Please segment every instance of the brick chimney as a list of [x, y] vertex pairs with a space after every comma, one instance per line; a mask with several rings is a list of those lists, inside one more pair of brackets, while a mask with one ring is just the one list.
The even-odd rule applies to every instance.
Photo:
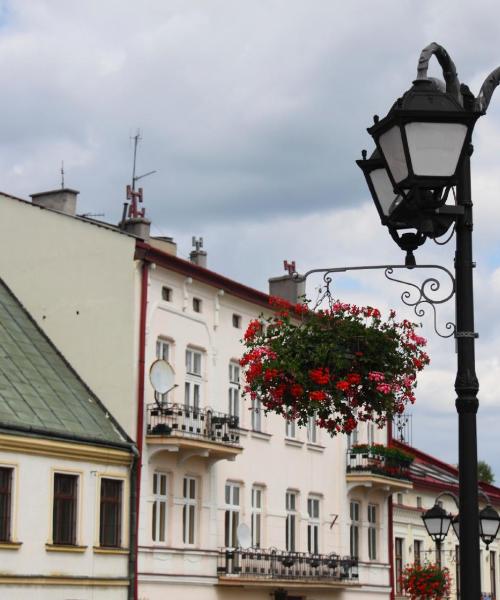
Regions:
[[194, 247], [190, 254], [190, 261], [197, 265], [202, 267], [207, 268], [207, 255], [206, 251], [202, 250], [203, 246], [203, 238], [201, 237], [197, 239], [194, 235], [192, 238], [192, 244]]
[[76, 216], [76, 206], [78, 191], [67, 188], [64, 188], [40, 193], [31, 194], [32, 202], [34, 204], [49, 209], [58, 211], [72, 216]]
[[284, 261], [284, 267], [288, 274], [283, 276], [269, 278], [269, 294], [273, 296], [277, 296], [284, 299], [293, 304], [302, 302], [305, 292], [305, 280], [297, 280], [293, 275], [295, 272], [295, 262], [288, 263], [288, 261]]

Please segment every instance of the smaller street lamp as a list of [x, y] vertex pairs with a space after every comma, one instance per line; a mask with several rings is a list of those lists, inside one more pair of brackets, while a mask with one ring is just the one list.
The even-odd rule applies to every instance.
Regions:
[[479, 522], [480, 536], [488, 549], [489, 545], [495, 540], [500, 526], [500, 517], [497, 511], [489, 504], [479, 512]]

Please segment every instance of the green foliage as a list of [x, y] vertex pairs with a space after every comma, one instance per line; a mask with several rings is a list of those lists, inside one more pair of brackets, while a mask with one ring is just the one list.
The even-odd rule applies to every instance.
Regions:
[[482, 460], [478, 460], [478, 480], [490, 484], [494, 484], [494, 475], [492, 470], [489, 464]]

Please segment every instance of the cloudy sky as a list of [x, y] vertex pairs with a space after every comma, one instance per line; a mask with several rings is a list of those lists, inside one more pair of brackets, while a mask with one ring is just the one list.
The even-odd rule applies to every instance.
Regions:
[[[143, 181], [147, 211], [156, 234], [175, 236], [182, 257], [189, 255], [191, 235], [203, 235], [211, 268], [265, 291], [268, 277], [282, 274], [282, 259], [295, 260], [300, 271], [318, 267], [402, 262], [402, 255], [379, 222], [356, 162], [362, 148], [373, 148], [366, 130], [375, 114], [384, 115], [396, 97], [412, 84], [420, 50], [433, 40], [445, 46], [456, 63], [461, 80], [477, 93], [485, 76], [500, 63], [498, 28], [500, 5], [497, 0], [475, 0], [473, 8], [462, 0], [349, 0], [145, 0], [141, 2], [118, 0], [6, 0], [0, 2], [0, 71], [4, 76], [0, 97], [0, 190], [23, 197], [59, 186], [59, 166], [64, 159], [67, 185], [80, 190], [80, 213], [104, 213], [106, 221], [119, 221], [126, 185], [131, 179], [132, 137], [139, 127], [143, 138], [139, 149], [138, 172], [158, 171]], [[499, 406], [500, 354], [498, 308], [500, 304], [500, 92], [493, 99], [487, 116], [478, 122], [474, 136], [473, 187], [475, 206], [475, 238], [478, 375], [480, 379], [479, 456], [492, 464], [500, 484]], [[455, 342], [436, 337], [430, 317], [422, 319], [433, 363], [421, 379], [417, 404], [413, 410], [413, 444], [450, 462], [457, 461], [457, 420], [454, 405]], [[381, 273], [336, 278], [334, 291], [345, 300], [401, 309], [400, 286], [386, 281]], [[430, 241], [418, 254], [417, 261], [452, 266], [452, 244], [441, 248]], [[451, 304], [439, 310], [439, 326], [453, 317]], [[318, 281], [310, 281], [311, 297]], [[436, 62], [431, 74], [440, 76]]]

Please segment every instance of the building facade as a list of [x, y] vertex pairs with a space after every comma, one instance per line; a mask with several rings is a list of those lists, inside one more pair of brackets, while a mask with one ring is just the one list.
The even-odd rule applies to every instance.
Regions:
[[34, 322], [5, 284], [0, 282], [0, 597], [17, 600], [35, 596], [43, 600], [65, 600], [69, 598], [123, 600], [130, 598], [134, 573], [130, 563], [131, 535], [130, 506], [133, 493], [134, 446], [89, 388], [84, 384]]
[[[269, 311], [269, 296], [206, 269], [206, 256], [198, 248], [187, 261], [176, 256], [172, 240], [150, 237], [145, 219], [134, 219], [124, 224], [125, 229], [75, 216], [74, 205], [62, 202], [55, 207], [52, 194], [49, 203], [37, 195], [35, 204], [5, 196], [0, 197], [0, 233], [15, 250], [10, 257], [0, 257], [0, 270], [37, 321], [100, 396], [138, 446], [141, 457], [137, 493], [140, 498], [138, 528], [137, 597], [146, 600], [165, 597], [186, 598], [282, 598], [389, 598], [391, 592], [389, 497], [412, 486], [405, 472], [386, 469], [383, 459], [374, 460], [356, 449], [356, 444], [386, 444], [387, 433], [365, 425], [351, 440], [341, 437], [332, 440], [312, 422], [303, 430], [275, 415], [265, 415], [257, 402], [241, 397], [240, 340], [249, 321]], [[155, 393], [146, 374], [156, 359], [168, 360], [175, 370], [175, 388], [162, 396]]]
[[[431, 562], [440, 562], [449, 569], [452, 583], [450, 597], [458, 600], [460, 596], [459, 555], [459, 542], [451, 526], [445, 541], [442, 544], [440, 557], [438, 556], [435, 544], [427, 534], [422, 518], [423, 513], [432, 507], [437, 500], [446, 512], [455, 515], [459, 512], [453, 496], [458, 497], [458, 469], [399, 441], [393, 441], [394, 445], [412, 454], [415, 458], [410, 469], [410, 476], [413, 486], [409, 491], [396, 493], [393, 497], [394, 573], [394, 588], [395, 598], [403, 598], [400, 582], [401, 572], [407, 564]], [[497, 598], [500, 582], [500, 566], [499, 543], [497, 539], [487, 548], [481, 540], [481, 587], [484, 597], [493, 600]], [[498, 511], [500, 507], [500, 488], [480, 482], [480, 509], [490, 503]]]

